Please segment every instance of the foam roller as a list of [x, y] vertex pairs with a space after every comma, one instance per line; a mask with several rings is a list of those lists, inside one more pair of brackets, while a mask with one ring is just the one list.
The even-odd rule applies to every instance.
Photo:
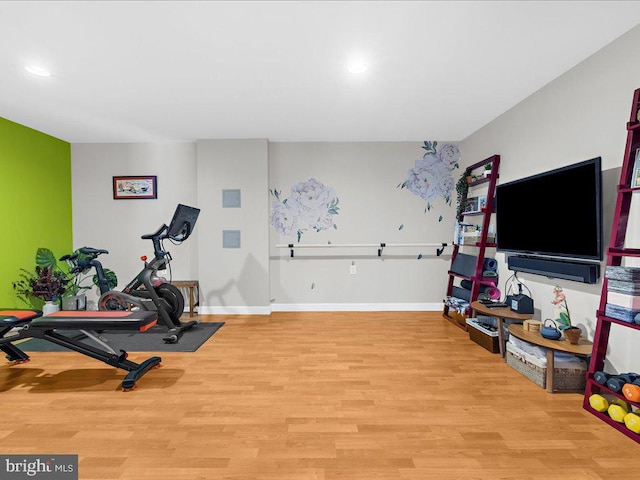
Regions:
[[[463, 280], [459, 283], [461, 287], [467, 290], [471, 290], [474, 283], [469, 280]], [[487, 293], [488, 295], [488, 290], [494, 287], [486, 285], [481, 285], [479, 288], [479, 293]]]
[[640, 416], [634, 413], [628, 413], [624, 418], [624, 423], [627, 428], [637, 434], [640, 434]]
[[484, 261], [483, 266], [483, 270], [494, 271], [496, 271], [498, 267], [498, 262], [493, 258], [485, 258]]
[[598, 394], [592, 394], [589, 398], [590, 407], [599, 412], [604, 412], [608, 411], [609, 403], [606, 398]]
[[490, 299], [494, 300], [498, 300], [501, 298], [501, 294], [500, 290], [494, 287], [488, 287], [486, 291], [485, 292], [489, 297]]

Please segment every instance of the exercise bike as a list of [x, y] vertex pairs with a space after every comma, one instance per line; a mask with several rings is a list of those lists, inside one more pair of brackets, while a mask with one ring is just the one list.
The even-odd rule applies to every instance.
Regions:
[[165, 278], [158, 276], [158, 270], [165, 270], [169, 265], [172, 258], [169, 252], [164, 249], [163, 241], [168, 238], [175, 243], [181, 243], [191, 235], [199, 213], [199, 209], [179, 204], [175, 212], [170, 225], [163, 224], [156, 232], [144, 235], [140, 238], [151, 240], [154, 248], [154, 258], [148, 262], [146, 256], [140, 257], [144, 262], [144, 267], [136, 277], [120, 291], [111, 290], [103, 267], [97, 257], [102, 254], [108, 254], [107, 250], [83, 247], [72, 254], [63, 256], [60, 260], [69, 263], [71, 273], [81, 274], [94, 267], [96, 274], [96, 282], [101, 294], [98, 303], [98, 310], [129, 310], [133, 308], [158, 311], [159, 322], [165, 323], [169, 330], [163, 341], [167, 343], [177, 343], [184, 332], [198, 323], [198, 321], [180, 322], [179, 318], [184, 310], [184, 298], [179, 289], [167, 282]]

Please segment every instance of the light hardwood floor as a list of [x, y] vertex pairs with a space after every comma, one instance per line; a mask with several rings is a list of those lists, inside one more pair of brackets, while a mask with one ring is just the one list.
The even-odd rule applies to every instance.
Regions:
[[[581, 409], [581, 394], [549, 394], [469, 339], [467, 334], [435, 313], [370, 313], [282, 313], [265, 316], [204, 316], [200, 320], [227, 322], [197, 353], [163, 353], [163, 367], [145, 375], [134, 392], [122, 393], [119, 387], [123, 372], [73, 352], [33, 353], [31, 363], [0, 366], [0, 452], [7, 454], [79, 454], [81, 479], [190, 479], [330, 480], [339, 479], [564, 479], [639, 479], [640, 446]], [[131, 353], [132, 360], [142, 360], [152, 354]]]

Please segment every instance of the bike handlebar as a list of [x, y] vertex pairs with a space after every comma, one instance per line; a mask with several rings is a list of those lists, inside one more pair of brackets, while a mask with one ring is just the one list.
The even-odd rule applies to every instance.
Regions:
[[164, 235], [168, 229], [168, 225], [164, 224], [154, 233], [150, 234], [145, 234], [140, 237], [143, 239], [161, 239], [166, 237], [166, 235]]
[[109, 252], [103, 249], [97, 249], [90, 247], [81, 247], [76, 252], [60, 257], [59, 261], [64, 261], [70, 266], [70, 273], [82, 273], [91, 267], [94, 260], [101, 254], [108, 254]]
[[164, 223], [155, 233], [151, 234], [146, 234], [141, 236], [142, 239], [151, 239], [153, 244], [154, 250], [154, 254], [156, 259], [160, 260], [164, 259], [167, 255], [167, 253], [164, 249], [160, 241], [167, 238], [168, 226]]

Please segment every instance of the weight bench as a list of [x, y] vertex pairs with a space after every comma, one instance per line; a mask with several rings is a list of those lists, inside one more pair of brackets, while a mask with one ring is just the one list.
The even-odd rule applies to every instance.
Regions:
[[0, 310], [0, 349], [7, 354], [5, 358], [18, 363], [28, 361], [28, 355], [10, 343], [3, 344], [1, 339], [4, 339], [5, 335], [15, 328], [30, 322], [34, 319], [42, 316], [42, 312], [38, 310]]
[[[159, 366], [162, 358], [154, 356], [139, 364], [127, 360], [128, 353], [122, 349], [118, 354], [107, 344], [99, 339], [94, 330], [136, 330], [143, 332], [155, 325], [157, 320], [157, 311], [60, 311], [42, 318], [40, 311], [0, 310], [0, 349], [5, 352], [9, 361], [17, 363], [29, 361], [29, 356], [13, 343], [22, 339], [39, 338], [67, 348], [129, 372], [121, 383], [124, 391], [133, 390], [136, 381], [151, 369]], [[80, 331], [97, 343], [103, 350], [60, 333], [66, 331]], [[17, 327], [16, 335], [5, 337], [7, 333]]]

